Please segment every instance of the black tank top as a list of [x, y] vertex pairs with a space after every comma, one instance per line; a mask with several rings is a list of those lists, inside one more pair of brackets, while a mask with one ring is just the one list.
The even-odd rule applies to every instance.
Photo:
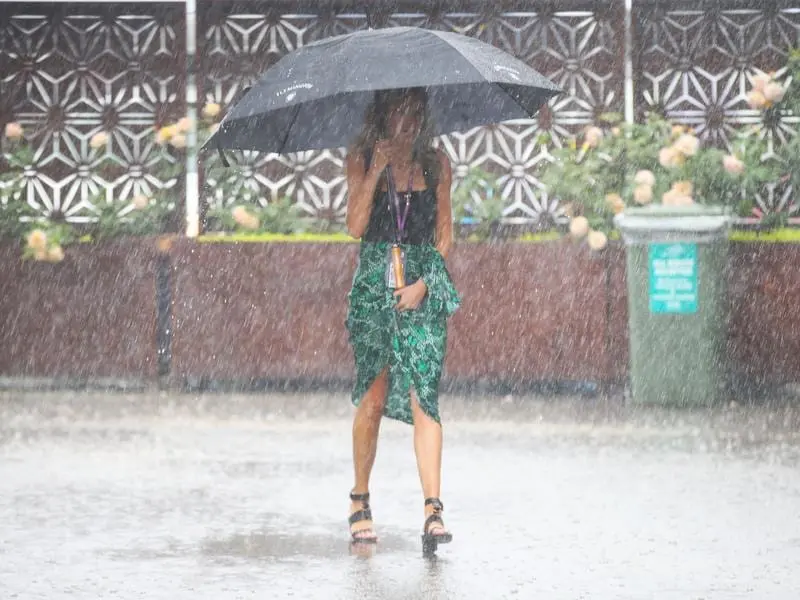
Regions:
[[[426, 185], [425, 189], [412, 192], [407, 221], [405, 225], [405, 236], [404, 243], [416, 245], [434, 244], [437, 211], [436, 190], [436, 181], [426, 170], [425, 175]], [[368, 226], [362, 237], [363, 242], [394, 242], [396, 233], [396, 213], [394, 207], [390, 207], [390, 200], [388, 191], [380, 189], [385, 182], [385, 176], [380, 179], [373, 198], [373, 205]], [[399, 190], [401, 214], [405, 209], [405, 190]], [[370, 166], [371, 153], [367, 153], [365, 157], [366, 169]]]

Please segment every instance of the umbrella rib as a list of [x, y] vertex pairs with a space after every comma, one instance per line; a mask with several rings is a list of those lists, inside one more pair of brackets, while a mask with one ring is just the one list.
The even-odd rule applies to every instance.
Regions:
[[[523, 105], [520, 101], [515, 98], [513, 94], [509, 92], [508, 86], [512, 86], [515, 84], [510, 84], [503, 82], [493, 82], [496, 86], [502, 90], [517, 106], [519, 106], [529, 119], [533, 119], [539, 111], [538, 109], [534, 114], [531, 114], [527, 107]], [[542, 104], [546, 103], [547, 99], [546, 98]]]
[[521, 108], [528, 118], [533, 118], [534, 115], [531, 115], [527, 108], [523, 105], [510, 93], [506, 87], [506, 85], [514, 85], [509, 83], [494, 81], [491, 80], [482, 73], [475, 65], [470, 62], [468, 58], [457, 44], [450, 43], [445, 36], [440, 35], [440, 32], [434, 30], [431, 32], [447, 43], [449, 47], [456, 51], [460, 56], [464, 58], [467, 64], [482, 78], [486, 81], [500, 88], [507, 96], [511, 98], [514, 103]]
[[291, 121], [280, 146], [279, 154], [282, 154], [292, 128], [297, 120], [300, 110], [303, 105], [298, 103], [295, 110]]

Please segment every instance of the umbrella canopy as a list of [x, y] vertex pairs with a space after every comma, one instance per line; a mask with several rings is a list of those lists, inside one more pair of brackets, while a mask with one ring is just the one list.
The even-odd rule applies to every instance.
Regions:
[[264, 74], [230, 110], [206, 145], [218, 148], [283, 153], [348, 146], [363, 127], [366, 110], [376, 91], [420, 87], [428, 91], [428, 107], [435, 135], [468, 130], [475, 127], [509, 120], [531, 118], [549, 98], [561, 92], [555, 84], [515, 57], [491, 45], [461, 34], [410, 27], [395, 27], [363, 31], [326, 38], [302, 47], [284, 56]]

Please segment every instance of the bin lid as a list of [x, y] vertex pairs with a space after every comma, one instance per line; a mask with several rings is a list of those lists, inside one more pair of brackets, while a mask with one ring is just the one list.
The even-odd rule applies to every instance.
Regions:
[[650, 206], [628, 208], [614, 217], [614, 223], [619, 229], [626, 242], [643, 242], [655, 239], [680, 239], [702, 241], [709, 241], [726, 235], [732, 221], [731, 213], [729, 207], [696, 205], [676, 207], [655, 204]]

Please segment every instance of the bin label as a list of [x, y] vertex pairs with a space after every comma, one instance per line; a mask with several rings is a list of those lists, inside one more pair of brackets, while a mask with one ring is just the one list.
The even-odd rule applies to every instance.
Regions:
[[696, 313], [698, 306], [698, 280], [697, 245], [690, 243], [654, 243], [649, 245], [649, 304], [651, 313], [674, 313], [683, 314]]

